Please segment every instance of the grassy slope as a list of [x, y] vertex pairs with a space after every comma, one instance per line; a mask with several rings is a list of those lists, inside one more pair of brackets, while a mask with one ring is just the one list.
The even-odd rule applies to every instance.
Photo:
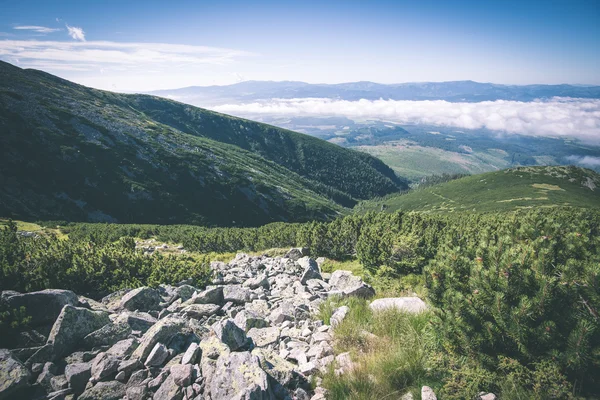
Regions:
[[600, 208], [600, 174], [590, 170], [574, 167], [522, 167], [467, 177], [446, 183], [396, 196], [390, 196], [382, 200], [361, 202], [356, 210], [380, 210], [384, 204], [388, 211], [403, 210], [411, 211], [444, 212], [464, 211], [489, 212], [507, 211], [523, 208], [566, 206]]
[[167, 100], [138, 95], [125, 95], [86, 88], [39, 71], [20, 69], [0, 61], [0, 216], [24, 219], [66, 219], [84, 221], [99, 221], [257, 225], [277, 220], [299, 221], [336, 215], [343, 206], [351, 206], [354, 200], [392, 192], [403, 186], [391, 170], [377, 159], [312, 138], [254, 122], [226, 116]]

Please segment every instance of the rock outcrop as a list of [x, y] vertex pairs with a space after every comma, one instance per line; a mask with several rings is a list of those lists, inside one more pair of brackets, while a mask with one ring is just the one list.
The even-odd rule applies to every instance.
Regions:
[[[253, 257], [240, 253], [229, 263], [214, 262], [211, 266], [214, 278], [207, 288], [195, 288], [186, 283], [177, 287], [162, 285], [156, 288], [143, 287], [115, 292], [98, 301], [77, 296], [70, 291], [52, 290], [30, 293], [3, 292], [0, 300], [14, 306], [25, 307], [37, 326], [46, 325], [45, 333], [22, 333], [28, 339], [22, 347], [0, 351], [0, 399], [18, 398], [121, 399], [295, 399], [323, 399], [326, 391], [311, 382], [335, 360], [331, 327], [313, 318], [322, 302], [332, 295], [371, 297], [375, 291], [359, 278], [346, 271], [335, 271], [328, 280], [326, 274], [322, 274], [318, 263], [307, 256], [307, 249], [291, 249], [287, 257]], [[348, 311], [347, 307], [340, 307], [332, 320], [339, 325]]]

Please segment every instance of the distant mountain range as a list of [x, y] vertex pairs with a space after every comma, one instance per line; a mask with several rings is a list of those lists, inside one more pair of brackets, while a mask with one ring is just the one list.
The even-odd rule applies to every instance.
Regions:
[[359, 82], [335, 84], [312, 84], [294, 81], [273, 82], [269, 81], [247, 81], [235, 84], [222, 86], [195, 86], [176, 89], [147, 92], [150, 94], [173, 99], [198, 106], [212, 106], [230, 103], [245, 103], [260, 100], [276, 98], [326, 98], [352, 101], [362, 99], [375, 100], [379, 99], [394, 100], [444, 100], [452, 102], [474, 102], [500, 100], [531, 101], [536, 99], [556, 97], [600, 98], [600, 86], [570, 85], [506, 85], [468, 81], [434, 82], [390, 84], [380, 84], [372, 82]]
[[304, 221], [335, 216], [346, 207], [352, 207], [357, 201], [387, 194], [406, 188], [406, 183], [381, 161], [367, 154], [344, 148], [310, 136], [152, 96], [118, 94], [84, 87], [37, 70], [24, 70], [0, 61], [0, 218], [149, 223], [188, 223], [218, 225], [258, 225], [274, 221]]

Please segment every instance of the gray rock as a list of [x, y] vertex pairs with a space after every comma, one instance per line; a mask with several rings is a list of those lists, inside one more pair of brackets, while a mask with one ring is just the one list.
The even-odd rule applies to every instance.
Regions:
[[265, 347], [278, 341], [280, 336], [280, 332], [279, 328], [275, 327], [268, 327], [266, 328], [253, 328], [248, 331], [247, 336], [253, 340], [254, 344], [258, 347]]
[[187, 316], [191, 318], [199, 319], [210, 316], [215, 314], [222, 308], [218, 305], [212, 304], [193, 304], [183, 308], [182, 312]]
[[153, 397], [154, 400], [181, 400], [183, 397], [183, 393], [180, 386], [175, 383], [173, 376], [169, 375], [164, 381], [156, 392]]
[[199, 345], [202, 353], [202, 360], [209, 359], [217, 360], [221, 355], [228, 355], [230, 352], [230, 348], [222, 342], [218, 338], [214, 336], [210, 336], [202, 340]]
[[211, 381], [209, 389], [211, 398], [216, 399], [247, 400], [270, 400], [274, 398], [269, 386], [268, 379], [268, 375], [261, 369], [258, 357], [252, 355], [248, 352], [239, 352], [235, 353], [231, 353], [227, 356], [221, 357], [217, 360], [216, 369]]
[[99, 353], [93, 361], [91, 365], [91, 380], [96, 382], [110, 378], [115, 376], [120, 362], [117, 358], [106, 353]]
[[125, 360], [120, 362], [117, 370], [119, 372], [124, 372], [128, 376], [133, 372], [141, 368], [142, 367], [142, 363], [137, 359], [128, 359], [130, 360]]
[[60, 314], [65, 305], [76, 306], [79, 302], [76, 294], [69, 290], [49, 289], [23, 294], [16, 294], [9, 296], [2, 295], [10, 309], [18, 309], [21, 307], [25, 307], [27, 315], [31, 317], [30, 326], [44, 325], [42, 324], [53, 323]]
[[135, 386], [131, 387], [128, 387], [126, 390], [127, 399], [130, 400], [143, 400], [145, 399], [148, 392], [148, 388], [145, 386]]
[[224, 301], [227, 302], [231, 301], [235, 304], [243, 304], [250, 301], [250, 290], [240, 285], [228, 285], [223, 288]]
[[319, 265], [312, 259], [308, 257], [304, 257], [297, 260], [298, 263], [304, 270], [302, 274], [300, 282], [304, 285], [306, 284], [308, 280], [313, 279], [317, 279], [322, 280], [322, 277], [320, 271]]
[[130, 291], [121, 298], [120, 307], [132, 311], [138, 310], [142, 311], [157, 310], [161, 301], [160, 295], [157, 290], [147, 287], [142, 287]]
[[52, 377], [50, 381], [50, 384], [53, 392], [61, 391], [62, 390], [67, 388], [69, 384], [65, 376], [66, 375], [57, 375], [53, 377]]
[[38, 376], [36, 380], [36, 384], [39, 385], [49, 392], [52, 391], [51, 383], [51, 379], [55, 376], [56, 368], [55, 364], [51, 362], [46, 362], [43, 367], [42, 371]]
[[345, 306], [340, 306], [342, 307], [337, 308], [330, 318], [330, 322], [331, 326], [335, 328], [336, 327], [344, 320], [346, 316], [349, 311], [349, 307]]
[[434, 392], [431, 388], [427, 386], [423, 386], [421, 392], [421, 399], [424, 400], [437, 400], [437, 397]]
[[170, 368], [170, 376], [172, 376], [175, 384], [178, 386], [183, 387], [190, 385], [192, 382], [193, 372], [194, 370], [191, 364], [180, 364], [178, 365], [172, 365]]
[[308, 255], [308, 249], [306, 248], [291, 248], [285, 255], [284, 257], [296, 261], [305, 256]]
[[13, 357], [9, 351], [4, 349], [0, 349], [0, 399], [7, 399], [11, 398], [10, 396], [18, 390], [28, 385], [29, 380], [31, 376], [29, 371], [20, 361]]
[[125, 396], [126, 388], [124, 384], [117, 381], [109, 381], [107, 382], [100, 382], [88, 389], [83, 392], [81, 396], [78, 397], [78, 400], [120, 400]]
[[61, 357], [77, 347], [79, 341], [89, 334], [109, 323], [108, 313], [99, 311], [92, 311], [85, 308], [74, 307], [70, 305], [65, 305], [52, 328], [47, 343], [53, 345], [53, 350], [56, 357]]
[[191, 300], [193, 304], [215, 304], [220, 305], [224, 304], [223, 287], [220, 286], [208, 289], [207, 289], [193, 297]]
[[353, 275], [350, 271], [336, 270], [332, 274], [328, 282], [333, 290], [341, 292], [342, 295], [347, 296], [361, 297], [368, 298], [374, 296], [375, 292], [371, 286], [363, 282], [361, 278]]
[[158, 342], [166, 343], [184, 328], [186, 324], [185, 320], [169, 316], [169, 317], [159, 321], [146, 332], [141, 339], [140, 344], [131, 356], [144, 360], [145, 360]]
[[169, 355], [167, 348], [161, 343], [156, 343], [155, 347], [152, 350], [148, 356], [144, 364], [147, 366], [161, 366], [165, 362]]
[[70, 386], [75, 394], [81, 394], [85, 389], [87, 383], [91, 377], [91, 367], [90, 363], [77, 363], [73, 364], [68, 364], [65, 368], [65, 376]]
[[266, 289], [268, 289], [270, 285], [269, 284], [268, 278], [264, 273], [253, 278], [247, 279], [243, 284], [244, 287], [247, 287], [253, 290], [262, 287]]
[[219, 321], [212, 325], [211, 329], [212, 328], [216, 335], [218, 339], [229, 347], [233, 352], [244, 346], [247, 342], [247, 337], [244, 331], [236, 325], [232, 319], [227, 319], [225, 320]]
[[133, 312], [125, 311], [119, 315], [115, 321], [115, 323], [124, 322], [130, 326], [132, 330], [140, 331], [144, 333], [156, 323], [157, 319], [145, 312]]
[[118, 323], [110, 323], [84, 337], [83, 344], [86, 348], [91, 348], [106, 345], [112, 345], [127, 338], [131, 334], [132, 330], [128, 324], [124, 322]]
[[276, 354], [270, 350], [262, 348], [256, 348], [252, 350], [252, 354], [258, 357], [262, 369], [277, 382], [283, 386], [291, 388], [306, 384], [306, 380], [296, 369], [295, 365]]
[[235, 324], [246, 332], [253, 328], [263, 328], [269, 325], [268, 324], [267, 321], [258, 314], [252, 311], [242, 310], [236, 314], [234, 320]]
[[[144, 370], [139, 370], [132, 373], [127, 383], [127, 387], [131, 387], [140, 386], [144, 385], [144, 381], [148, 378], [148, 370], [142, 369]], [[157, 387], [161, 384], [158, 384]]]
[[182, 301], [186, 301], [190, 299], [196, 291], [196, 290], [197, 289], [190, 285], [185, 284], [178, 287], [177, 287], [175, 291], [177, 295]]
[[182, 364], [195, 364], [197, 361], [198, 357], [200, 353], [200, 348], [198, 344], [194, 342], [192, 342], [184, 354], [181, 361]]
[[123, 358], [131, 355], [136, 348], [138, 347], [139, 343], [138, 339], [131, 338], [129, 339], [125, 339], [120, 341], [116, 343], [106, 351], [109, 354], [114, 356], [118, 358]]
[[478, 398], [480, 400], [496, 400], [497, 398], [495, 394], [493, 393], [480, 392]]
[[396, 298], [383, 298], [375, 300], [371, 302], [370, 307], [374, 312], [387, 310], [394, 309], [401, 311], [412, 313], [419, 313], [427, 310], [428, 308], [427, 304], [424, 301], [417, 297], [400, 297]]

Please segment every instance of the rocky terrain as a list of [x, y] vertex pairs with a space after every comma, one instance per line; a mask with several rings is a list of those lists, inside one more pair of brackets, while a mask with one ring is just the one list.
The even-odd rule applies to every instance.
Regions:
[[[334, 355], [332, 327], [344, 320], [348, 307], [338, 307], [331, 318], [331, 326], [316, 318], [319, 305], [331, 295], [371, 297], [375, 294], [373, 288], [347, 271], [336, 271], [332, 274], [321, 273], [318, 262], [305, 255], [306, 249], [292, 249], [283, 257], [253, 257], [240, 253], [229, 263], [215, 262], [211, 265], [214, 275], [213, 284], [202, 291], [183, 282], [177, 286], [144, 287], [112, 293], [98, 302], [66, 290], [46, 290], [32, 293], [2, 292], [2, 300], [15, 310], [24, 306], [31, 317], [30, 329], [20, 334], [16, 348], [0, 350], [0, 399], [129, 399], [325, 399], [327, 391], [320, 387], [319, 373], [332, 366], [338, 374], [353, 368], [349, 353]], [[418, 298], [378, 299], [372, 303], [372, 308], [400, 307], [417, 313], [426, 306]]]

